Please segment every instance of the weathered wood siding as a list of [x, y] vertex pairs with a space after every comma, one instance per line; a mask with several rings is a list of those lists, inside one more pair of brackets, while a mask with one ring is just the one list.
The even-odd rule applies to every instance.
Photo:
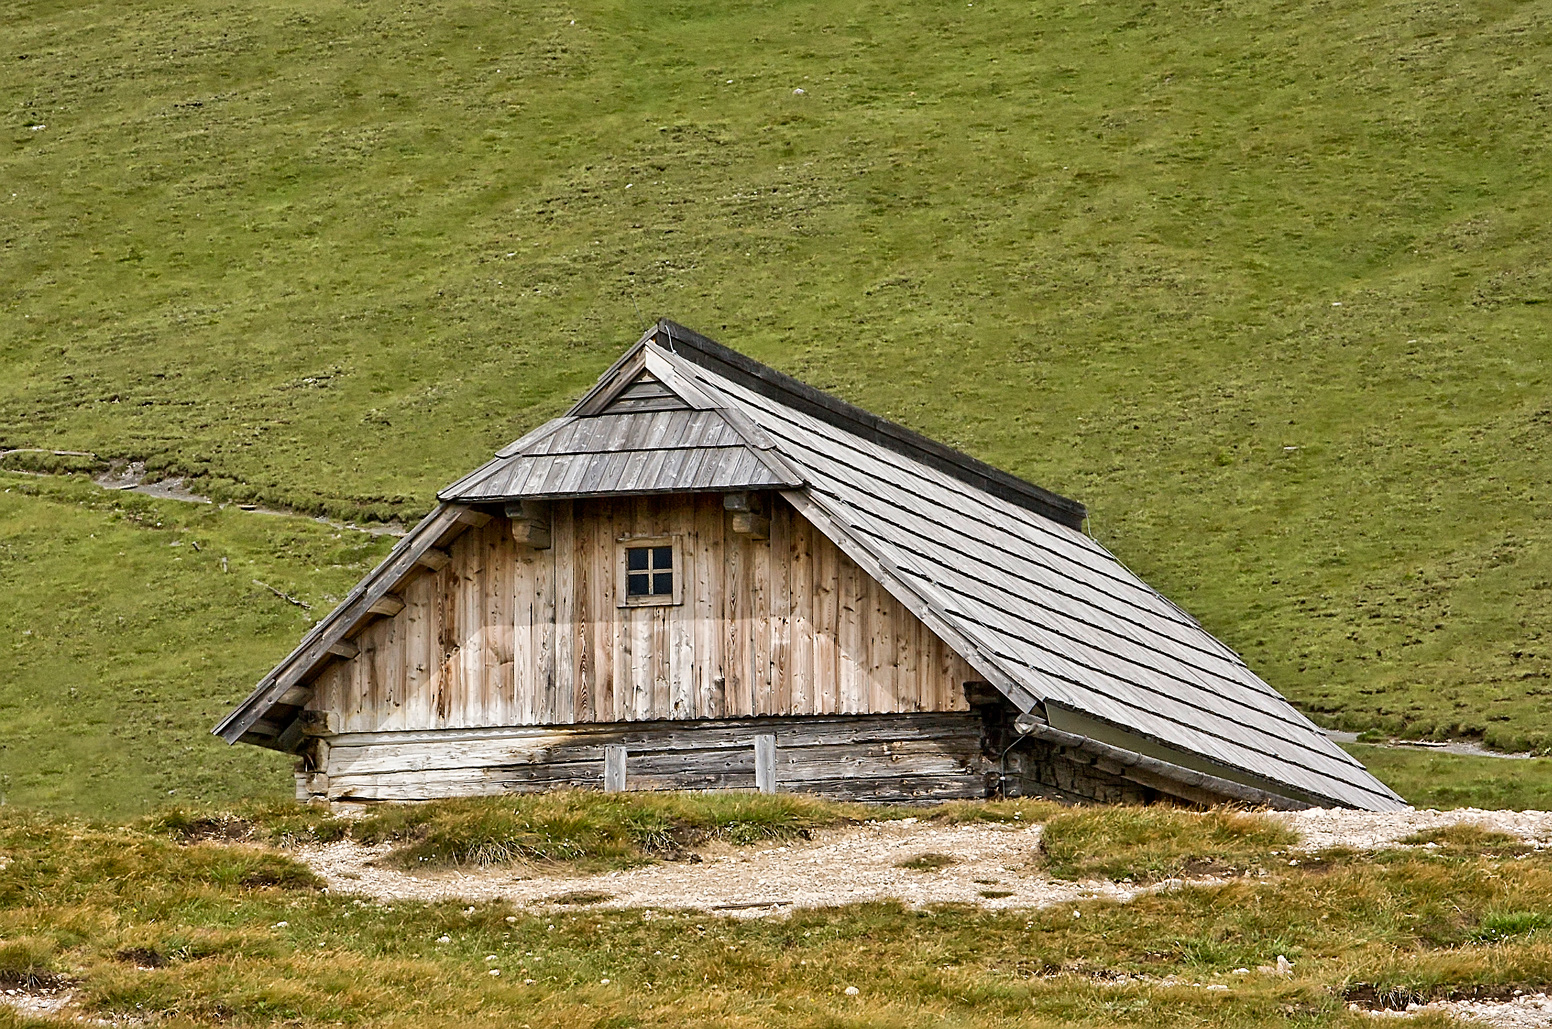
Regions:
[[575, 726], [550, 726], [347, 733], [311, 743], [310, 770], [298, 774], [298, 797], [339, 801], [414, 801], [459, 796], [541, 791], [559, 787], [604, 788], [605, 747], [621, 746], [626, 750], [624, 790], [755, 789], [755, 739], [761, 734], [775, 737], [775, 788], [852, 799], [889, 801], [961, 799], [986, 796], [988, 763], [982, 753], [981, 719], [974, 713], [919, 713], [915, 714], [709, 720], [688, 725], [680, 722], [638, 722]]
[[[924, 625], [778, 497], [772, 507], [769, 541], [734, 534], [719, 494], [557, 502], [553, 506], [552, 547], [535, 551], [512, 541], [509, 521], [499, 518], [458, 538], [445, 569], [421, 573], [400, 589], [404, 610], [372, 623], [356, 638], [357, 657], [333, 661], [319, 676], [309, 709], [335, 713], [334, 731], [350, 732], [801, 715], [966, 711], [961, 684], [979, 676]], [[627, 537], [680, 536], [682, 604], [623, 608], [617, 595], [619, 542]]]

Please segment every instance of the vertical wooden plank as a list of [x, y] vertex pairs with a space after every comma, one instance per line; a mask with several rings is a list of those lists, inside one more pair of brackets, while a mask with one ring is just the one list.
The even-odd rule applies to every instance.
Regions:
[[714, 504], [704, 504], [697, 507], [697, 522], [700, 544], [697, 563], [696, 612], [697, 718], [717, 718], [724, 715], [725, 679], [722, 663], [723, 630], [721, 592], [725, 585], [723, 574], [724, 513], [719, 498], [714, 498]]
[[678, 512], [676, 532], [681, 533], [680, 566], [675, 571], [681, 582], [681, 603], [666, 609], [668, 620], [668, 683], [667, 716], [672, 719], [686, 719], [694, 716], [695, 666], [694, 630], [698, 583], [695, 571], [698, 561], [699, 536], [696, 509], [706, 498], [697, 494], [686, 497]]
[[938, 673], [933, 684], [932, 699], [932, 710], [937, 711], [951, 710], [952, 686], [957, 655], [943, 642], [935, 637], [935, 646], [938, 657]]
[[950, 654], [952, 670], [948, 680], [949, 698], [944, 710], [957, 711], [969, 710], [968, 700], [964, 691], [963, 685], [966, 681], [981, 678], [967, 662], [945, 644], [940, 644]]
[[538, 652], [539, 626], [538, 596], [534, 587], [541, 553], [525, 547], [518, 547], [514, 555], [515, 567], [513, 609], [513, 698], [509, 724], [522, 725], [540, 724], [543, 689], [539, 679], [540, 658]]
[[840, 661], [838, 641], [839, 607], [839, 552], [829, 540], [814, 530], [814, 671], [813, 675], [814, 713], [833, 714], [840, 710]]
[[484, 724], [488, 699], [484, 689], [485, 670], [481, 654], [484, 648], [482, 629], [484, 603], [483, 594], [492, 572], [487, 562], [486, 537], [490, 528], [488, 524], [468, 532], [469, 546], [468, 575], [457, 586], [453, 604], [440, 604], [437, 618], [439, 639], [452, 640], [451, 650], [439, 644], [436, 658], [447, 668], [456, 719], [453, 724], [461, 727]]
[[626, 790], [626, 765], [627, 755], [625, 745], [606, 744], [604, 749], [605, 753], [604, 772], [604, 792], [620, 792]]
[[[433, 576], [422, 574], [412, 581], [406, 592], [410, 600], [407, 609], [412, 619], [412, 631], [409, 641], [410, 662], [423, 687], [432, 691], [437, 700], [438, 727], [450, 727], [458, 724], [459, 710], [455, 705], [456, 697], [454, 692], [456, 685], [445, 672], [441, 658], [441, 614], [440, 591]], [[470, 555], [470, 548], [466, 545], [461, 548], [465, 571], [474, 563], [477, 553]], [[455, 589], [466, 581], [467, 575], [462, 575], [455, 582]], [[458, 542], [467, 544], [467, 535]]]
[[839, 555], [837, 561], [839, 572], [839, 619], [837, 643], [839, 658], [840, 701], [842, 713], [860, 713], [866, 711], [866, 662], [863, 624], [865, 600], [862, 595], [863, 576], [855, 563], [843, 555]]
[[[617, 664], [614, 675], [616, 720], [633, 720], [644, 706], [643, 696], [650, 696], [650, 611], [643, 608], [617, 609], [618, 627], [615, 652]], [[618, 505], [614, 536], [617, 542], [621, 535], [639, 537], [650, 533], [650, 522], [647, 516], [645, 497], [624, 498]], [[613, 577], [618, 578], [616, 566]]]
[[789, 669], [791, 680], [791, 701], [787, 713], [798, 715], [816, 713], [814, 694], [814, 640], [815, 636], [813, 534], [812, 525], [794, 511], [791, 520], [791, 585], [793, 613], [791, 633], [792, 651]]
[[475, 643], [471, 636], [475, 626], [467, 621], [484, 578], [482, 563], [481, 530], [476, 529], [466, 534], [463, 541], [466, 556], [465, 575], [453, 582], [451, 590], [444, 589], [439, 576], [423, 574], [416, 581], [425, 583], [427, 621], [425, 637], [427, 648], [423, 656], [428, 675], [442, 682], [448, 714], [445, 724], [451, 727], [463, 727], [478, 714], [479, 700], [472, 684], [463, 677], [464, 662]]
[[660, 719], [671, 717], [670, 690], [670, 658], [671, 652], [669, 623], [674, 607], [658, 607], [650, 609], [652, 614], [651, 635], [651, 652], [652, 686], [645, 718]]
[[555, 668], [557, 693], [570, 696], [575, 722], [589, 721], [590, 711], [582, 686], [577, 677], [579, 638], [574, 557], [575, 553], [575, 531], [573, 501], [555, 501], [552, 511], [552, 551], [554, 563], [555, 621]]
[[375, 692], [379, 692], [383, 669], [383, 659], [379, 652], [380, 640], [369, 627], [354, 638], [360, 652], [353, 671], [351, 684], [352, 706], [342, 724], [349, 731], [364, 731], [367, 724], [366, 712]]
[[899, 671], [897, 682], [899, 710], [912, 712], [921, 710], [921, 687], [922, 649], [927, 643], [924, 624], [897, 602], [894, 606], [904, 630], [896, 633], [897, 649], [896, 663]]
[[[381, 681], [384, 687], [384, 699], [399, 698], [399, 705], [403, 710], [408, 724], [427, 727], [434, 725], [434, 705], [428, 692], [416, 692], [413, 687], [406, 655], [406, 609], [385, 620], [384, 647], [385, 659]], [[373, 726], [381, 726], [383, 719], [372, 717]]]
[[772, 592], [771, 581], [771, 541], [750, 540], [747, 545], [749, 593], [747, 628], [745, 635], [747, 639], [752, 714], [768, 714], [773, 712], [771, 653]]
[[757, 790], [762, 793], [777, 793], [776, 772], [777, 774], [775, 735], [762, 733], [754, 736], [755, 762], [755, 775]]
[[565, 724], [574, 721], [574, 691], [562, 685], [559, 673], [558, 653], [556, 565], [556, 546], [552, 546], [546, 550], [537, 552], [529, 568], [531, 579], [525, 586], [532, 600], [533, 631], [531, 644], [534, 664], [533, 677], [537, 698], [534, 703], [534, 716], [538, 724]]
[[790, 507], [778, 496], [773, 502], [768, 559], [770, 590], [770, 698], [768, 712], [774, 714], [788, 714], [792, 707], [792, 685], [788, 666], [791, 647], [791, 574], [792, 570], [791, 549], [792, 512]]
[[890, 713], [898, 710], [894, 636], [896, 631], [893, 599], [877, 581], [863, 571], [862, 576], [869, 599], [866, 629], [866, 643], [868, 658], [867, 710], [876, 713]]
[[445, 724], [451, 727], [464, 727], [478, 722], [482, 715], [483, 700], [478, 683], [465, 674], [475, 668], [476, 653], [479, 649], [478, 624], [473, 618], [486, 575], [484, 564], [483, 528], [475, 528], [465, 533], [459, 542], [463, 558], [463, 572], [448, 583], [442, 575], [423, 575], [419, 578], [428, 583], [429, 605], [428, 636], [434, 643], [428, 655], [428, 673], [441, 684], [447, 710]]
[[635, 503], [632, 497], [592, 502], [589, 506], [593, 513], [591, 524], [593, 594], [599, 613], [596, 640], [599, 721], [621, 721], [630, 717], [633, 694], [632, 674], [636, 659], [631, 634], [637, 610], [621, 608], [616, 593], [620, 537], [636, 533]]
[[489, 699], [485, 725], [509, 725], [514, 723], [514, 697], [513, 680], [515, 636], [513, 614], [517, 565], [516, 545], [512, 540], [509, 523], [503, 519], [495, 522], [487, 540], [490, 568], [484, 596], [485, 607], [482, 630], [485, 635], [485, 685]]
[[[650, 641], [652, 678], [647, 717], [658, 719], [670, 717], [671, 650], [669, 628], [676, 606], [666, 606], [653, 609]], [[689, 509], [687, 496], [652, 497], [654, 526], [652, 531], [665, 536], [682, 535], [685, 519]], [[682, 569], [675, 567], [673, 574], [677, 577], [683, 574]]]
[[749, 585], [747, 581], [747, 566], [749, 543], [746, 537], [725, 532], [724, 555], [723, 624], [725, 695], [725, 713], [731, 717], [752, 715], [748, 627]]

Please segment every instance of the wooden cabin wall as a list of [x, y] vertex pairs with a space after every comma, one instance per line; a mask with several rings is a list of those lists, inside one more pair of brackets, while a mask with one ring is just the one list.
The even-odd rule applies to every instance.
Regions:
[[[358, 656], [335, 661], [319, 676], [309, 708], [337, 713], [339, 732], [800, 715], [863, 714], [967, 710], [961, 684], [978, 677], [964, 661], [779, 497], [772, 506], [769, 541], [733, 534], [719, 494], [561, 501], [552, 505], [552, 547], [537, 551], [513, 542], [508, 521], [498, 518], [454, 541], [451, 562], [439, 572], [423, 572], [398, 590], [406, 605], [399, 614], [372, 622], [356, 639]], [[682, 604], [623, 608], [616, 594], [622, 538], [680, 535]]]

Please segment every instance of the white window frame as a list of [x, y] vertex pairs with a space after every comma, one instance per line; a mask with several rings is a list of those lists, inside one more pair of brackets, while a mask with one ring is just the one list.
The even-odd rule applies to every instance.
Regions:
[[[617, 572], [616, 583], [618, 608], [662, 606], [676, 606], [682, 604], [684, 576], [686, 572], [683, 555], [682, 536], [676, 534], [651, 536], [621, 536], [617, 541], [616, 568]], [[670, 594], [629, 595], [627, 588], [627, 550], [631, 549], [669, 546], [672, 551], [672, 562], [673, 588]]]

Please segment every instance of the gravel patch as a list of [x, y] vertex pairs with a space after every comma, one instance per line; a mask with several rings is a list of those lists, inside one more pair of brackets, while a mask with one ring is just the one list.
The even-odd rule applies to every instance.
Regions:
[[[534, 867], [452, 870], [413, 874], [377, 865], [391, 846], [364, 847], [348, 841], [303, 849], [299, 856], [337, 892], [369, 895], [380, 900], [505, 900], [519, 906], [620, 908], [695, 909], [741, 917], [881, 900], [895, 900], [912, 907], [946, 903], [974, 904], [990, 909], [1043, 907], [1103, 897], [1126, 900], [1143, 891], [1133, 886], [1106, 881], [1074, 882], [1050, 879], [1035, 866], [1040, 826], [978, 823], [947, 825], [904, 819], [815, 832], [813, 840], [766, 847], [717, 846], [701, 851], [701, 862], [666, 862], [590, 876], [567, 876]], [[953, 854], [954, 863], [927, 871], [896, 867], [923, 854]]]
[[1273, 813], [1272, 817], [1281, 819], [1301, 835], [1300, 849], [1311, 852], [1336, 847], [1365, 851], [1387, 847], [1414, 833], [1460, 824], [1477, 825], [1486, 830], [1509, 834], [1538, 849], [1552, 845], [1552, 812], [1538, 811], [1519, 812], [1468, 808], [1447, 811], [1407, 809], [1393, 812], [1365, 812], [1346, 809], [1310, 809], [1302, 811]]
[[1541, 1029], [1552, 1026], [1552, 1001], [1544, 993], [1513, 998], [1505, 1001], [1437, 1001], [1424, 1004], [1410, 1004], [1404, 1009], [1388, 1009], [1365, 1011], [1357, 1005], [1350, 1005], [1351, 1010], [1364, 1013], [1377, 1020], [1407, 1019], [1430, 1012], [1442, 1013], [1467, 1023], [1491, 1026], [1501, 1029]]
[[[1170, 881], [1145, 888], [1104, 880], [1073, 882], [1049, 878], [1037, 865], [1041, 826], [1003, 823], [942, 824], [910, 818], [815, 832], [812, 840], [762, 847], [713, 846], [699, 853], [700, 861], [672, 861], [595, 875], [570, 875], [542, 866], [454, 869], [411, 873], [380, 864], [393, 845], [363, 846], [350, 841], [304, 848], [298, 855], [338, 893], [370, 896], [379, 900], [504, 900], [525, 908], [695, 909], [741, 917], [755, 917], [792, 910], [892, 899], [912, 907], [953, 902], [993, 909], [1039, 908], [1100, 898], [1124, 901], [1149, 890], [1177, 888], [1187, 882], [1217, 882], [1212, 878]], [[1302, 852], [1341, 847], [1365, 851], [1396, 845], [1412, 833], [1457, 824], [1473, 824], [1513, 836], [1536, 848], [1552, 846], [1552, 811], [1409, 810], [1376, 814], [1334, 808], [1272, 814], [1300, 833]], [[926, 855], [951, 855], [953, 863], [918, 869], [898, 867]]]

